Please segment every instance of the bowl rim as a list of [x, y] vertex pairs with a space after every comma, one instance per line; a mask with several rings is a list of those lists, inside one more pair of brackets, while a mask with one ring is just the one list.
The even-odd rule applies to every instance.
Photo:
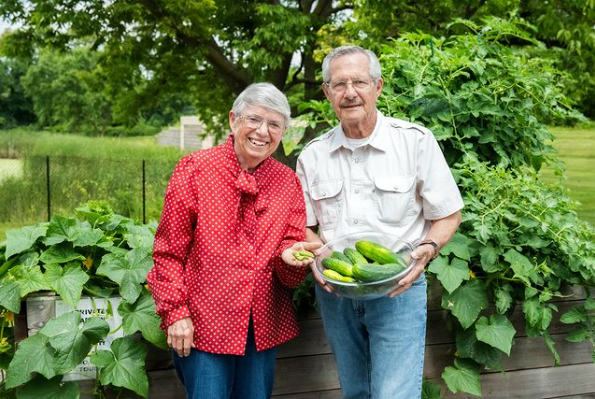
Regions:
[[[394, 276], [381, 280], [369, 282], [344, 282], [332, 279], [326, 276], [318, 270], [317, 264], [314, 264], [313, 271], [316, 275], [321, 277], [326, 282], [336, 285], [348, 287], [374, 286], [394, 280], [409, 273], [414, 266], [417, 260], [413, 259], [406, 268]], [[412, 252], [416, 249], [412, 242], [403, 239], [394, 235], [377, 231], [368, 230], [366, 231], [350, 233], [333, 239], [324, 244], [319, 250], [321, 254], [331, 245], [336, 243], [349, 237], [355, 236], [376, 235], [390, 236], [395, 238], [395, 242], [400, 242], [404, 243], [411, 248]], [[315, 263], [317, 263], [321, 255], [317, 255], [316, 258]]]

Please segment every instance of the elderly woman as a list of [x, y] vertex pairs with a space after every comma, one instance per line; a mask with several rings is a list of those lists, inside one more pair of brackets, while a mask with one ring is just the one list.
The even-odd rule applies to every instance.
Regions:
[[271, 395], [274, 375], [275, 347], [297, 335], [298, 328], [291, 302], [291, 292], [305, 277], [311, 259], [299, 261], [292, 256], [295, 251], [316, 249], [321, 244], [305, 243], [305, 208], [300, 182], [292, 170], [270, 157], [277, 147], [290, 120], [290, 110], [286, 97], [270, 83], [257, 83], [248, 87], [237, 97], [229, 114], [231, 134], [224, 144], [188, 155], [177, 166], [168, 184], [163, 212], [154, 243], [154, 266], [147, 278], [169, 344], [172, 349], [176, 370], [186, 389], [186, 398], [267, 398]]

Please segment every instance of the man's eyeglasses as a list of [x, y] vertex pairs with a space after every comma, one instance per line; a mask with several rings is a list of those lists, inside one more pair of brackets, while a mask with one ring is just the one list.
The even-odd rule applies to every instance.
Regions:
[[325, 83], [326, 87], [332, 91], [337, 93], [341, 93], [347, 90], [348, 85], [351, 84], [354, 89], [359, 90], [364, 90], [370, 87], [371, 83], [374, 82], [374, 79], [359, 79], [355, 80], [351, 80], [339, 81]]
[[[239, 115], [239, 119], [243, 120], [246, 127], [253, 129], [259, 129], [265, 121], [264, 119], [257, 115]], [[284, 129], [283, 125], [277, 121], [270, 120], [266, 120], [268, 130], [272, 134], [279, 134], [283, 133]]]

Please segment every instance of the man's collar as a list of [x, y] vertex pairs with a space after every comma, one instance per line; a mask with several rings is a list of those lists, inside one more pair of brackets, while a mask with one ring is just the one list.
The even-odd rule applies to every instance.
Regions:
[[[377, 110], [377, 117], [376, 124], [372, 133], [371, 139], [367, 144], [385, 153], [387, 141], [386, 134], [381, 134], [382, 127], [384, 123], [384, 117], [381, 112]], [[335, 126], [330, 145], [330, 153], [342, 147], [348, 147], [347, 139], [340, 123], [336, 128]]]

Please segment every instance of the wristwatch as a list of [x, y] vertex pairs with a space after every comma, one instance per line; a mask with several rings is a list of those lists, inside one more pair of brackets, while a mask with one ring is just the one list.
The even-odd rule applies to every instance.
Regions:
[[434, 259], [439, 255], [440, 245], [438, 241], [433, 239], [424, 239], [424, 240], [420, 242], [417, 246], [418, 247], [424, 245], [429, 245], [433, 246], [434, 254], [431, 259], [433, 260]]

